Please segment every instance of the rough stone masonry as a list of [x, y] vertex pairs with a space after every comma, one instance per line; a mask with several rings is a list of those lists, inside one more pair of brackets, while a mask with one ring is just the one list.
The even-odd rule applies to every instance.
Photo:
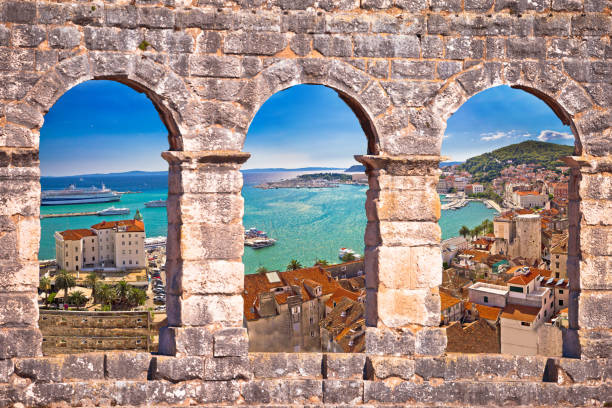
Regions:
[[[97, 405], [374, 405], [451, 406], [536, 405], [599, 406], [612, 402], [612, 43], [612, 3], [608, 0], [73, 0], [37, 1], [0, 1], [0, 406]], [[168, 233], [168, 325], [160, 334], [162, 355], [117, 352], [42, 357], [37, 305], [40, 178], [38, 154], [40, 129], [47, 111], [71, 87], [91, 79], [114, 79], [148, 95], [168, 129], [169, 150], [162, 155], [169, 162]], [[564, 346], [567, 359], [494, 355], [444, 355], [446, 339], [437, 326], [440, 313], [440, 204], [435, 190], [442, 137], [448, 117], [475, 93], [503, 83], [531, 93], [544, 100], [576, 136], [575, 155], [565, 160], [573, 168], [570, 186], [570, 240], [568, 269], [571, 277], [570, 328]], [[356, 114], [367, 137], [368, 154], [357, 158], [367, 166], [370, 183], [366, 204], [367, 350], [364, 355], [249, 354], [246, 333], [242, 326], [242, 178], [238, 169], [250, 156], [241, 150], [250, 122], [260, 106], [276, 92], [298, 84], [322, 84], [334, 89]]]

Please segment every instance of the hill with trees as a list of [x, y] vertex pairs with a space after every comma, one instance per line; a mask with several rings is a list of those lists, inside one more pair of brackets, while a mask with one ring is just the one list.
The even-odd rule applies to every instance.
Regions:
[[468, 159], [460, 168], [472, 174], [474, 181], [483, 182], [489, 182], [501, 175], [501, 170], [511, 165], [528, 164], [535, 164], [548, 169], [553, 170], [557, 167], [565, 165], [559, 159], [564, 156], [572, 155], [575, 147], [571, 146], [530, 140], [520, 143], [511, 145], [486, 153]]

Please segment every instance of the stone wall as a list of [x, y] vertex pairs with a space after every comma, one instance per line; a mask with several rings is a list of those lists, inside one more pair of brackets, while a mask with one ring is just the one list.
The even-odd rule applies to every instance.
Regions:
[[[120, 404], [168, 402], [171, 394], [180, 402], [192, 397], [199, 402], [222, 395], [229, 402], [343, 402], [352, 395], [356, 401], [480, 404], [506, 402], [586, 405], [609, 398], [609, 375], [594, 370], [595, 383], [578, 373], [572, 377], [577, 384], [565, 386], [538, 382], [516, 382], [505, 368], [517, 363], [499, 364], [488, 380], [472, 381], [480, 375], [467, 368], [461, 378], [441, 374], [442, 381], [421, 382], [422, 375], [405, 374], [425, 360], [446, 367], [437, 360], [398, 356], [441, 356], [447, 343], [443, 331], [437, 328], [440, 312], [438, 286], [441, 282], [440, 205], [436, 191], [441, 142], [448, 117], [470, 97], [487, 88], [504, 84], [524, 90], [544, 100], [576, 136], [576, 155], [567, 160], [572, 168], [569, 196], [570, 231], [568, 273], [572, 283], [569, 306], [570, 326], [564, 347], [567, 355], [580, 356], [576, 367], [607, 367], [612, 348], [612, 165], [612, 61], [610, 3], [606, 0], [167, 0], [30, 1], [0, 1], [0, 368], [11, 373], [17, 360], [42, 354], [37, 305], [40, 175], [38, 155], [39, 133], [46, 111], [70, 88], [89, 79], [113, 79], [148, 94], [168, 129], [169, 151], [162, 155], [169, 163], [167, 295], [168, 327], [161, 331], [160, 351], [170, 355], [167, 375], [171, 382], [155, 379], [117, 382], [98, 365], [93, 375], [67, 362], [58, 381], [12, 374], [1, 399], [40, 405], [63, 400], [79, 404], [84, 393]], [[242, 327], [242, 180], [239, 168], [250, 156], [241, 152], [248, 127], [259, 107], [274, 93], [304, 82], [332, 87], [357, 115], [367, 137], [368, 155], [357, 158], [367, 166], [370, 186], [366, 201], [367, 354], [389, 356], [393, 369], [385, 381], [336, 377], [328, 371], [303, 380], [288, 371], [280, 376], [243, 375], [248, 380], [208, 382], [210, 373], [243, 365], [232, 357], [248, 338]], [[522, 360], [520, 369], [541, 371], [533, 360]], [[117, 356], [97, 357], [107, 369]], [[92, 391], [81, 382], [90, 379], [99, 387]], [[485, 367], [488, 360], [479, 357], [473, 367]]]

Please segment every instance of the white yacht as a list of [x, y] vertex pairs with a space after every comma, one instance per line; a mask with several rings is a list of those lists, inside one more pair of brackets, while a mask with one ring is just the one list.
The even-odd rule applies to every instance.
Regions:
[[131, 213], [129, 208], [120, 208], [110, 207], [103, 210], [97, 211], [97, 215], [101, 216], [112, 215], [118, 215], [127, 214]]
[[93, 186], [89, 188], [78, 188], [74, 185], [70, 185], [68, 188], [61, 190], [49, 190], [41, 192], [41, 205], [59, 205], [80, 204], [99, 203], [119, 201], [122, 195], [117, 192], [107, 188], [102, 184], [101, 189]]
[[167, 205], [167, 201], [165, 200], [155, 200], [151, 201], [144, 203], [145, 207], [166, 207]]

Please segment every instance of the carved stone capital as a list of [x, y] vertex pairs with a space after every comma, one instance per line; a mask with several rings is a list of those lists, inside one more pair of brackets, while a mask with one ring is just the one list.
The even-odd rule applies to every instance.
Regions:
[[608, 155], [603, 157], [597, 156], [581, 155], [583, 156], [568, 156], [561, 158], [562, 161], [572, 168], [578, 169], [583, 173], [588, 173], [590, 174], [608, 172], [612, 172], [612, 156]]
[[213, 150], [211, 151], [166, 151], [162, 152], [162, 157], [172, 165], [179, 165], [196, 168], [202, 165], [215, 165], [238, 168], [251, 156], [250, 153], [230, 150]]
[[433, 155], [403, 155], [393, 156], [371, 155], [355, 155], [355, 159], [366, 166], [366, 172], [381, 170], [389, 174], [401, 176], [424, 175], [437, 175], [439, 170], [439, 163], [447, 158], [443, 156]]

